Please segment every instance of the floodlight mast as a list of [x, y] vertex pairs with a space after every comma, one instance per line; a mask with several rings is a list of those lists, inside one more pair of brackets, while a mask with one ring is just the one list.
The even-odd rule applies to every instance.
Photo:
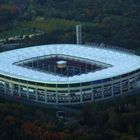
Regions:
[[77, 44], [82, 44], [82, 25], [80, 24], [78, 25], [76, 25], [76, 36]]

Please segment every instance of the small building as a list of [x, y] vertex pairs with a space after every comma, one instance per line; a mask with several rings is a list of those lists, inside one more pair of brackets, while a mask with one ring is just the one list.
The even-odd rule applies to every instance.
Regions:
[[56, 117], [59, 119], [64, 119], [64, 111], [57, 111], [56, 113]]

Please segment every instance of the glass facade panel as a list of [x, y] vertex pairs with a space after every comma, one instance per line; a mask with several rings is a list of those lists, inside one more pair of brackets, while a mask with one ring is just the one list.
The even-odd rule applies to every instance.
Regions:
[[36, 90], [37, 89], [28, 87], [28, 92], [30, 101], [31, 100], [36, 100]]
[[[111, 80], [110, 78], [102, 80], [90, 82], [71, 84], [70, 85], [66, 84], [48, 84], [42, 83], [28, 82], [25, 80], [19, 80], [15, 78], [5, 77], [5, 78], [20, 82], [22, 82], [21, 84], [22, 85], [14, 84], [10, 83], [9, 80], [3, 80], [1, 77], [0, 84], [0, 89], [1, 93], [11, 94], [12, 95], [18, 97], [21, 95], [22, 98], [26, 98], [26, 100], [28, 96], [30, 100], [34, 100], [44, 102], [53, 103], [57, 103], [57, 102], [61, 104], [69, 103], [78, 103], [86, 101], [90, 101], [93, 99], [92, 98], [96, 100], [97, 99], [102, 99], [102, 97], [109, 97], [113, 95], [119, 95], [121, 92], [122, 89], [122, 93], [126, 93], [130, 90], [131, 90], [135, 89], [138, 79], [137, 80], [138, 75], [131, 75], [131, 77], [132, 78], [128, 79], [124, 78], [129, 74], [125, 74], [120, 77], [125, 77], [123, 78], [127, 80], [125, 80], [122, 81], [119, 76], [117, 77], [111, 78], [117, 81], [113, 84], [105, 83]], [[48, 90], [46, 91], [41, 87], [39, 88], [39, 86], [57, 87], [59, 88], [52, 88], [52, 90]], [[99, 87], [94, 87], [93, 89], [89, 88], [91, 87], [91, 83], [94, 84], [100, 83], [101, 84], [101, 82], [104, 83], [102, 86], [100, 85], [95, 85]], [[36, 86], [34, 86], [35, 88], [29, 86], [31, 86], [32, 85], [39, 85], [38, 88], [36, 91]], [[29, 84], [27, 88], [26, 85], [27, 84], [22, 84], [22, 83], [27, 83]], [[116, 80], [116, 79], [120, 79], [121, 80]], [[70, 89], [67, 88], [71, 87], [70, 88]], [[63, 88], [65, 89], [60, 89]]]
[[86, 83], [81, 83], [81, 86], [90, 86], [91, 84], [91, 82], [84, 82]]
[[1, 75], [0, 73], [0, 77], [3, 78], [4, 78], [4, 75]]
[[68, 84], [57, 84], [57, 87], [60, 88], [68, 88]]
[[138, 69], [135, 71], [136, 73], [140, 72], [140, 69]]
[[103, 83], [111, 81], [111, 78], [107, 78], [109, 79], [105, 79], [101, 80], [103, 81]]
[[80, 87], [80, 84], [78, 83], [76, 84], [70, 84], [69, 87]]
[[116, 80], [120, 79], [120, 76], [117, 76], [112, 78], [114, 79], [112, 80]]
[[56, 87], [56, 84], [46, 84], [46, 87]]
[[47, 102], [50, 103], [55, 103], [56, 101], [56, 95], [55, 94], [53, 95], [47, 95]]
[[0, 81], [0, 91], [3, 93], [5, 93], [5, 82], [1, 80]]
[[83, 89], [82, 92], [82, 99], [83, 101], [87, 101], [91, 100], [91, 95], [92, 91], [91, 88], [87, 88], [89, 89]]
[[36, 82], [30, 81], [28, 81], [28, 84], [32, 85], [36, 85]]
[[23, 98], [27, 98], [27, 96], [28, 88], [24, 86], [20, 86], [20, 91], [22, 99]]
[[13, 81], [18, 82], [19, 82], [19, 79], [13, 78], [12, 79]]
[[19, 82], [24, 83], [28, 83], [26, 82], [28, 81], [24, 80], [19, 79]]
[[69, 101], [69, 97], [65, 97], [67, 96], [63, 97], [65, 96], [61, 97], [63, 96], [58, 96], [58, 103], [68, 103]]
[[50, 103], [55, 103], [56, 101], [56, 91], [48, 90], [47, 91], [47, 102]]
[[136, 73], [136, 71], [134, 71], [132, 72], [129, 73], [130, 76]]
[[129, 79], [130, 90], [133, 90], [134, 89], [136, 85], [136, 81], [135, 77]]
[[122, 80], [122, 92], [127, 92], [128, 90], [128, 80], [124, 80], [123, 82]]
[[81, 96], [80, 90], [71, 90], [70, 93], [70, 102], [75, 103], [76, 102], [80, 102], [80, 94]]
[[57, 91], [58, 97], [58, 103], [68, 103], [69, 101], [69, 96], [67, 95], [69, 95], [68, 92], [69, 91]]
[[16, 84], [14, 84], [13, 87], [13, 95], [18, 96], [19, 96], [19, 86]]
[[42, 89], [37, 89], [37, 93], [38, 101], [46, 102], [45, 101], [45, 91]]
[[92, 84], [101, 84], [102, 82], [102, 80], [96, 80], [98, 81], [93, 81]]
[[12, 84], [11, 84], [7, 82], [5, 82], [5, 87], [6, 85], [5, 91], [6, 89], [5, 93], [8, 94], [12, 94]]
[[56, 94], [56, 91], [51, 90], [47, 90], [47, 95], [51, 95]]
[[4, 76], [5, 79], [11, 80], [11, 77], [7, 76]]
[[105, 85], [103, 88], [103, 93], [104, 97], [108, 97], [112, 95], [112, 92], [111, 85]]
[[115, 95], [120, 94], [121, 90], [120, 92], [120, 82], [116, 82], [118, 83], [114, 83], [113, 86], [113, 94]]
[[128, 73], [126, 74], [121, 75], [122, 78], [124, 78], [128, 76]]
[[102, 98], [102, 87], [95, 87], [93, 90], [93, 97], [94, 99], [98, 99]]

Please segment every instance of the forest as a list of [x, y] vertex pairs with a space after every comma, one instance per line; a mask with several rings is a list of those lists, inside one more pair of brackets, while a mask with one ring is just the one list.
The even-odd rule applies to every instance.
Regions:
[[[100, 102], [96, 102], [88, 104], [84, 104], [83, 106], [78, 107], [74, 107], [75, 111], [71, 112], [65, 111], [65, 115], [64, 119], [60, 119], [56, 118], [55, 113], [56, 113], [56, 109], [43, 108], [35, 106], [31, 106], [4, 100], [4, 99], [0, 98], [0, 139], [5, 140], [64, 140], [139, 140], [140, 136], [140, 95], [133, 95], [127, 96], [119, 97], [109, 101]], [[73, 119], [67, 119], [71, 117]], [[69, 110], [69, 107], [66, 109]]]
[[[83, 42], [95, 42], [99, 43], [104, 42], [104, 43], [132, 49], [139, 48], [140, 42], [139, 38], [140, 36], [140, 1], [138, 0], [77, 0], [28, 0], [30, 1], [25, 0], [23, 1], [13, 0], [0, 1], [0, 25], [1, 23], [0, 29], [1, 33], [0, 34], [0, 38], [14, 35], [19, 33], [21, 29], [20, 35], [30, 32], [33, 30], [40, 30], [45, 32], [44, 36], [39, 37], [31, 42], [35, 42], [38, 40], [42, 40], [38, 43], [44, 44], [57, 43], [75, 43], [75, 25], [79, 23], [83, 24]], [[24, 43], [28, 44], [28, 41]]]

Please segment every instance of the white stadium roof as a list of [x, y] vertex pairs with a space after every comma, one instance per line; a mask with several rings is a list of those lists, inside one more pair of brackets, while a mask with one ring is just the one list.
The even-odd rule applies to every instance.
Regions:
[[[140, 57], [134, 54], [131, 54], [120, 51], [118, 51], [111, 49], [107, 49], [95, 46], [89, 47], [85, 45], [80, 45], [60, 44], [56, 44], [54, 45], [44, 45], [26, 48], [9, 51], [1, 53], [0, 54], [0, 74], [6, 75], [17, 78], [32, 81], [42, 82], [49, 83], [74, 83], [92, 81], [104, 79], [117, 76], [120, 75], [136, 70], [140, 68]], [[30, 69], [15, 65], [13, 63], [27, 59], [32, 59], [30, 58], [41, 56], [50, 55], [53, 54], [58, 54], [69, 55], [75, 57], [79, 57], [96, 61], [112, 65], [113, 66], [99, 71], [91, 72], [90, 72], [86, 74], [77, 75], [70, 77], [63, 77], [58, 75], [54, 75], [50, 73], [46, 73]]]

